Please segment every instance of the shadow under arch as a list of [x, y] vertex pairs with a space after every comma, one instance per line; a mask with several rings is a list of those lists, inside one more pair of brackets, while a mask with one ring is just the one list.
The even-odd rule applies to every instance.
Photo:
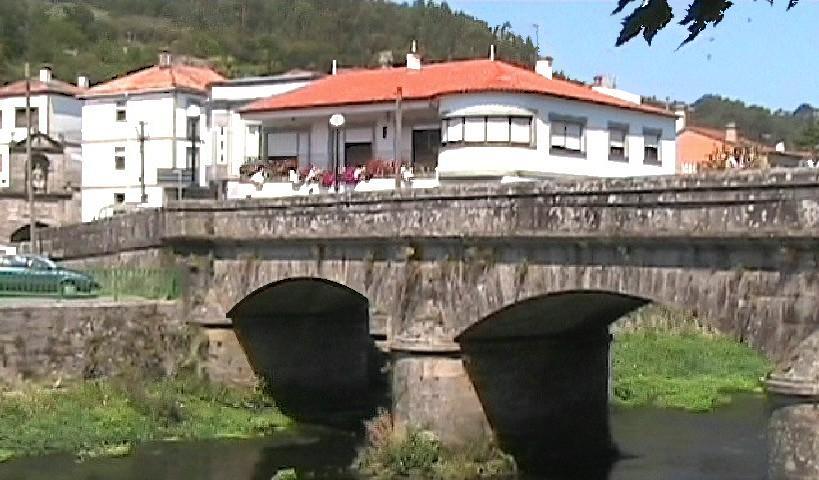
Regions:
[[[30, 226], [31, 225], [27, 224], [17, 229], [10, 235], [9, 240], [12, 243], [26, 242], [30, 241], [31, 237], [30, 230]], [[39, 221], [35, 221], [36, 228], [48, 228], [52, 226], [50, 225]]]
[[349, 422], [360, 422], [360, 415], [369, 415], [380, 402], [379, 398], [385, 389], [385, 382], [380, 377], [382, 359], [369, 332], [369, 300], [349, 287], [321, 278], [304, 277], [287, 279], [269, 284], [253, 292], [235, 305], [226, 315], [232, 320], [234, 330], [255, 372], [261, 377], [283, 411], [296, 419], [325, 423], [346, 423], [342, 417], [349, 416]]
[[651, 302], [647, 299], [613, 292], [576, 290], [552, 293], [524, 299], [491, 314], [464, 331], [456, 339], [463, 351], [465, 367], [501, 448], [514, 456], [523, 471], [545, 473], [563, 478], [605, 479], [620, 454], [611, 437], [608, 406], [609, 394], [610, 342], [609, 325], [630, 312]]

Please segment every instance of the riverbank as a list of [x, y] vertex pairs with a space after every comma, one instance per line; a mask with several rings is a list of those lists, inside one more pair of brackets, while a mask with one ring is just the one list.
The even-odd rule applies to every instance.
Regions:
[[762, 379], [772, 370], [772, 365], [767, 359], [750, 348], [731, 339], [715, 335], [695, 332], [669, 333], [657, 330], [646, 330], [634, 332], [617, 334], [613, 346], [614, 404], [629, 407], [640, 407], [649, 406], [681, 409], [694, 412], [707, 412], [730, 402], [731, 393], [762, 393]]
[[55, 388], [29, 386], [20, 391], [0, 393], [0, 462], [13, 458], [61, 452], [74, 453], [80, 458], [127, 455], [135, 444], [149, 441], [227, 438], [244, 438], [268, 434], [287, 428], [292, 423], [274, 405], [271, 399], [262, 393], [212, 385], [195, 378], [143, 381], [119, 379], [90, 381]]

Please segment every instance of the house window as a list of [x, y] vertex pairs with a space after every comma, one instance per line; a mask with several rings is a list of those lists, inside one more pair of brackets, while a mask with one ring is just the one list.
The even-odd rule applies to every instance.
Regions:
[[487, 117], [486, 122], [486, 141], [492, 143], [508, 143], [510, 140], [510, 119], [507, 117]]
[[[27, 124], [26, 117], [26, 108], [17, 108], [15, 111], [15, 126], [18, 128], [26, 128]], [[39, 123], [39, 112], [37, 107], [30, 108], [31, 112], [31, 126], [33, 131], [37, 131]]]
[[532, 145], [532, 117], [511, 117], [510, 122], [510, 142], [513, 144], [519, 144]]
[[478, 144], [494, 146], [501, 145], [520, 145], [531, 146], [532, 140], [532, 117], [494, 116], [473, 116], [471, 117], [454, 117], [443, 120], [442, 125], [442, 136], [441, 140], [444, 145], [464, 143], [471, 144]]
[[118, 205], [121, 204], [125, 203], [125, 193], [114, 193], [114, 203]]
[[194, 149], [188, 145], [186, 148], [186, 168], [195, 168], [200, 161], [200, 152], [198, 147]]
[[585, 122], [581, 120], [567, 119], [551, 119], [551, 135], [550, 148], [552, 153], [561, 154], [581, 154], [585, 153]]
[[464, 124], [464, 132], [463, 141], [466, 143], [482, 143], [486, 140], [485, 117], [466, 117]]
[[662, 133], [659, 130], [645, 129], [643, 134], [644, 136], [644, 164], [661, 165], [660, 148], [660, 142]]
[[115, 170], [125, 170], [125, 147], [115, 147], [114, 157], [115, 163]]
[[116, 104], [115, 117], [117, 122], [126, 122], [127, 118], [126, 109], [126, 101], [117, 101]]
[[609, 124], [608, 132], [609, 134], [609, 155], [608, 157], [610, 161], [622, 161], [627, 162], [628, 158], [627, 139], [629, 130], [627, 125], [617, 124]]
[[444, 134], [444, 141], [448, 143], [453, 143], [462, 142], [464, 139], [464, 117], [458, 117], [446, 119], [446, 128]]

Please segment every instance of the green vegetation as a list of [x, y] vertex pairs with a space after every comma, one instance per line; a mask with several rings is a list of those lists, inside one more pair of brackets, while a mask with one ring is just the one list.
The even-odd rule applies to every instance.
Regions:
[[728, 122], [736, 122], [739, 133], [748, 139], [770, 145], [780, 141], [784, 140], [788, 148], [804, 147], [804, 138], [809, 128], [813, 123], [813, 117], [815, 110], [810, 105], [804, 105], [792, 113], [780, 110], [774, 111], [764, 107], [755, 105], [749, 105], [739, 100], [734, 100], [716, 95], [705, 95], [691, 105], [692, 109], [690, 124], [699, 125], [723, 130]]
[[702, 412], [711, 410], [730, 401], [730, 392], [761, 392], [760, 381], [771, 369], [771, 364], [763, 357], [746, 346], [727, 338], [696, 333], [670, 334], [657, 331], [618, 334], [614, 343], [614, 389], [615, 401], [619, 404], [631, 407], [642, 406], [653, 406]]
[[532, 63], [537, 51], [531, 39], [513, 34], [508, 23], [494, 27], [469, 15], [453, 11], [445, 2], [416, 0], [410, 4], [378, 0], [52, 0], [0, 0], [0, 80], [20, 79], [24, 61], [53, 63], [56, 77], [71, 80], [80, 72], [88, 73], [94, 83], [154, 63], [159, 49], [210, 59], [223, 73], [233, 76], [274, 73], [294, 68], [327, 69], [332, 59], [338, 59], [342, 65], [376, 65], [383, 51], [391, 51], [395, 60], [400, 62], [413, 40], [417, 40], [421, 51], [429, 58], [440, 59], [486, 56], [491, 43], [495, 43], [502, 58]]
[[99, 269], [86, 271], [101, 285], [100, 295], [113, 297], [115, 299], [122, 297], [140, 297], [149, 299], [170, 300], [179, 298], [181, 294], [181, 276], [179, 271], [174, 269], [113, 268], [115, 269]]
[[377, 417], [366, 423], [366, 445], [359, 453], [356, 466], [360, 472], [378, 479], [387, 479], [399, 477], [424, 478], [439, 480], [461, 480], [485, 478], [497, 478], [514, 474], [516, 470], [514, 460], [492, 445], [484, 445], [456, 450], [444, 447], [434, 434], [428, 431], [396, 428], [389, 413], [381, 412]]
[[197, 379], [160, 380], [148, 382], [115, 379], [80, 383], [59, 390], [30, 387], [23, 391], [0, 394], [0, 461], [22, 456], [39, 455], [56, 452], [71, 452], [82, 458], [127, 455], [135, 444], [148, 441], [248, 437], [267, 434], [286, 428], [291, 422], [276, 409], [270, 399], [261, 393], [214, 386]]

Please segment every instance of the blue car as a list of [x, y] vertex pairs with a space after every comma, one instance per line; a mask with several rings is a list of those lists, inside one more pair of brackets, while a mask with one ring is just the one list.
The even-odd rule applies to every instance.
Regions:
[[0, 257], [0, 295], [6, 294], [23, 295], [50, 295], [57, 294], [63, 297], [70, 297], [96, 294], [101, 286], [89, 275], [78, 271], [62, 268], [46, 257], [33, 255], [7, 255]]

